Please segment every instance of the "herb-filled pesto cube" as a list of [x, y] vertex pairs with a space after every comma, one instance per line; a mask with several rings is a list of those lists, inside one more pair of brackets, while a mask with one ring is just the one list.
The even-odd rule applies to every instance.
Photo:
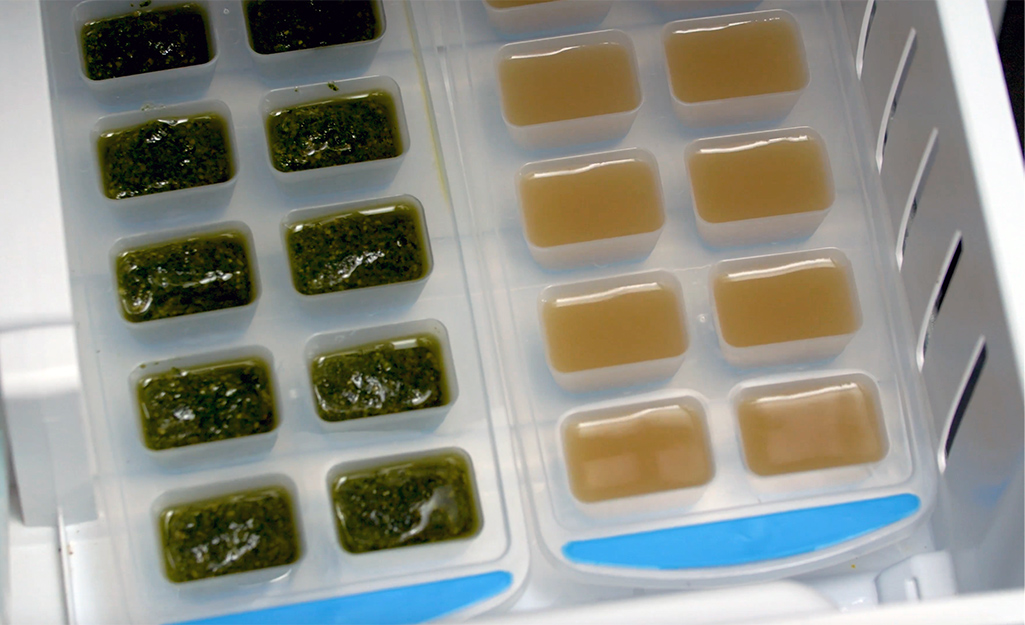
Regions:
[[431, 456], [399, 461], [379, 466], [354, 470], [337, 474], [330, 485], [339, 540], [343, 548], [350, 553], [361, 553], [427, 543], [469, 538], [478, 533], [481, 523], [471, 466], [461, 453], [448, 452]]
[[214, 55], [207, 25], [207, 18], [203, 9], [197, 3], [184, 3], [180, 5], [133, 11], [127, 14], [88, 21], [81, 28], [81, 40], [85, 73], [88, 78], [95, 81], [205, 64], [209, 62]]
[[287, 225], [285, 234], [294, 288], [303, 295], [315, 295], [362, 288], [416, 281], [426, 277], [431, 269], [430, 247], [419, 203], [410, 197], [382, 201], [357, 209], [293, 222]]
[[229, 124], [222, 116], [213, 112], [188, 115], [168, 114], [131, 127], [112, 130], [100, 134], [98, 144], [102, 189], [107, 198], [118, 200], [227, 182], [234, 176], [234, 169]]
[[369, 0], [250, 0], [245, 3], [245, 12], [251, 48], [257, 53], [265, 55], [373, 40], [381, 35], [383, 30], [376, 2]]
[[122, 315], [130, 322], [144, 322], [248, 305], [256, 298], [256, 288], [246, 235], [238, 231], [229, 230], [195, 235], [126, 250], [118, 255], [114, 263]]
[[274, 395], [269, 368], [261, 358], [252, 357], [213, 364], [177, 367], [140, 378], [137, 385], [144, 442], [147, 448], [157, 451], [272, 432], [277, 424]]
[[274, 168], [281, 172], [292, 172], [395, 158], [404, 152], [404, 143], [398, 117], [401, 113], [392, 94], [382, 88], [343, 94], [335, 84], [329, 83], [340, 94], [327, 100], [297, 104], [271, 111], [267, 120], [267, 130], [271, 161]]
[[316, 409], [321, 419], [328, 422], [335, 422], [428, 409], [448, 405], [452, 400], [444, 351], [448, 349], [435, 334], [425, 332], [347, 348], [322, 355], [314, 359], [311, 366], [311, 378]]
[[158, 514], [166, 575], [172, 582], [179, 583], [288, 565], [297, 561], [301, 554], [298, 526], [290, 495], [284, 487], [270, 486], [167, 507]]

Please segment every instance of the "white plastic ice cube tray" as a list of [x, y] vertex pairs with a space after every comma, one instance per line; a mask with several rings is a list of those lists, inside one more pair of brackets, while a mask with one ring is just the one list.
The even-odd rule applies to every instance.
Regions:
[[[569, 574], [604, 581], [674, 587], [781, 576], [819, 567], [892, 543], [908, 532], [932, 507], [935, 478], [910, 361], [902, 328], [895, 321], [896, 268], [877, 231], [883, 209], [865, 187], [872, 160], [853, 136], [852, 114], [862, 105], [849, 87], [855, 79], [843, 42], [840, 9], [828, 3], [762, 2], [757, 9], [788, 9], [801, 26], [812, 81], [784, 120], [742, 126], [687, 129], [676, 119], [665, 73], [661, 28], [676, 17], [654, 2], [618, 3], [599, 25], [560, 25], [563, 32], [618, 29], [630, 37], [636, 52], [643, 102], [625, 138], [593, 145], [537, 150], [518, 148], [502, 118], [493, 65], [504, 38], [490, 23], [483, 2], [384, 3], [387, 30], [366, 75], [391, 77], [400, 88], [411, 147], [394, 175], [371, 188], [292, 189], [276, 180], [269, 164], [260, 102], [274, 89], [324, 90], [356, 75], [314, 73], [286, 82], [263, 75], [249, 54], [240, 3], [215, 3], [211, 16], [218, 43], [218, 63], [209, 88], [175, 93], [157, 106], [212, 99], [224, 102], [231, 111], [240, 168], [227, 206], [133, 213], [112, 210], [95, 189], [95, 150], [85, 132], [103, 118], [139, 107], [130, 97], [105, 106], [92, 98], [78, 71], [73, 22], [68, 5], [43, 5], [79, 339], [98, 474], [99, 506], [113, 535], [124, 534], [116, 556], [133, 617], [180, 619], [237, 611], [241, 599], [255, 609], [494, 571], [508, 572], [509, 582], [471, 612], [493, 606], [513, 592], [524, 574], [528, 549], [519, 514], [506, 425], [491, 415], [512, 415], [541, 545]], [[137, 364], [251, 346], [269, 349], [283, 406], [277, 438], [266, 457], [192, 471], [159, 467], [140, 447], [127, 377]], [[667, 222], [650, 256], [638, 261], [552, 273], [535, 264], [523, 236], [514, 188], [516, 172], [527, 162], [633, 147], [649, 150], [659, 162]], [[545, 287], [652, 270], [671, 273], [681, 284], [690, 343], [678, 372], [668, 381], [609, 392], [573, 393], [559, 389], [545, 364], [537, 311], [537, 297]], [[864, 323], [838, 357], [785, 367], [742, 369], [728, 365], [719, 348], [708, 287], [712, 265], [735, 258], [836, 247], [851, 261]], [[684, 164], [686, 145], [701, 138], [803, 125], [819, 131], [828, 149], [837, 198], [821, 226], [807, 239], [723, 250], [706, 247], [696, 230]], [[159, 572], [151, 505], [161, 494], [246, 476], [255, 465], [262, 475], [283, 475], [295, 483], [306, 555], [283, 579], [244, 588], [226, 582], [210, 593], [175, 592]], [[313, 413], [306, 370], [311, 336], [436, 318], [448, 328], [460, 397], [436, 428], [357, 427], [326, 435]], [[409, 193], [424, 204], [435, 268], [415, 302], [382, 307], [305, 301], [292, 289], [280, 233], [287, 213]], [[261, 285], [252, 318], [241, 326], [205, 328], [199, 318], [184, 335], [146, 337], [132, 332], [117, 314], [109, 254], [124, 238], [235, 221], [250, 228]], [[326, 475], [340, 464], [455, 447], [468, 452], [473, 464], [484, 516], [484, 530], [471, 541], [403, 549], [357, 560], [338, 548], [327, 507]], [[598, 504], [579, 504], [568, 490], [557, 425], [571, 413], [687, 396], [703, 407], [715, 466], [715, 478], [702, 487]], [[879, 463], [769, 478], [755, 477], [744, 467], [730, 397], [741, 387], [837, 375], [864, 375], [878, 386], [888, 453]], [[503, 377], [484, 375], [496, 345]], [[770, 538], [739, 549], [737, 541], [757, 530]]]
[[[571, 575], [624, 583], [674, 587], [773, 577], [820, 567], [890, 543], [907, 534], [932, 507], [936, 471], [922, 443], [927, 440], [910, 360], [897, 346], [907, 343], [893, 320], [897, 303], [894, 262], [875, 231], [884, 208], [864, 189], [871, 162], [853, 139], [852, 111], [860, 104], [848, 87], [855, 79], [843, 40], [839, 7], [827, 3], [761, 2], [757, 9], [786, 9], [798, 20], [812, 77], [789, 114], [775, 121], [697, 129], [685, 127], [674, 115], [660, 31], [674, 17], [652, 2], [620, 2], [595, 29], [615, 29], [628, 35], [635, 49], [644, 101], [625, 138], [582, 146], [569, 143], [545, 150], [523, 148], [503, 120], [499, 83], [493, 66], [507, 40], [490, 27], [484, 5], [472, 3], [425, 3], [414, 7], [429, 76], [446, 88], [434, 101], [444, 100], [456, 130], [442, 135], [456, 199], [472, 209], [476, 237], [487, 252], [484, 277], [489, 283], [491, 321], [497, 329], [506, 377], [542, 549]], [[523, 232], [515, 187], [517, 172], [527, 162], [628, 148], [648, 149], [657, 159], [665, 198], [666, 224], [650, 256], [637, 261], [549, 272], [534, 261]], [[815, 129], [826, 143], [836, 188], [836, 200], [822, 224], [807, 238], [718, 250], [703, 243], [695, 223], [685, 166], [686, 146], [700, 138], [805, 126]], [[681, 285], [690, 345], [672, 379], [619, 390], [575, 392], [561, 388], [547, 365], [537, 300], [548, 287], [655, 271], [669, 272]], [[814, 351], [799, 355], [800, 364], [757, 368], [730, 366], [719, 345], [710, 293], [711, 267], [722, 260], [836, 248], [850, 262], [864, 323], [837, 356]], [[558, 425], [569, 414], [678, 397], [697, 397], [707, 423], [715, 473], [710, 483], [693, 488], [588, 504], [577, 501], [570, 491]], [[743, 386], [838, 375], [864, 375], [878, 386], [888, 452], [879, 462], [765, 478], [746, 470], [730, 393]]]
[[[487, 396], [468, 276], [433, 134], [434, 129], [405, 4], [383, 2], [387, 27], [372, 62], [363, 74], [297, 69], [283, 80], [268, 79], [251, 56], [241, 2], [209, 2], [206, 7], [217, 48], [217, 62], [211, 81], [154, 101], [128, 93], [101, 103], [81, 77], [73, 3], [48, 3], [43, 6], [74, 306], [96, 468], [97, 514], [115, 540], [114, 562], [132, 620], [168, 622], [337, 597], [392, 614], [440, 614], [472, 604], [467, 614], [487, 609], [512, 597], [526, 573], [527, 552], [508, 431], [497, 422]], [[337, 537], [328, 479], [335, 470], [456, 449], [470, 459], [480, 507], [482, 529], [470, 538], [360, 554], [346, 553]], [[342, 211], [362, 202], [409, 195], [421, 203], [430, 245], [431, 274], [402, 298], [363, 297], [357, 290], [340, 296], [306, 297], [294, 290], [282, 229], [290, 220], [336, 206]], [[144, 363], [153, 371], [180, 362], [217, 362], [240, 353], [261, 353], [271, 368], [279, 409], [277, 429], [257, 444], [206, 443], [167, 463], [142, 445], [133, 380]], [[148, 196], [153, 203], [105, 199], [96, 184], [97, 152], [93, 127], [132, 111], [151, 117], [199, 101], [215, 101], [230, 113], [237, 172], [232, 186], [206, 206], [190, 205], [195, 193], [175, 191]], [[242, 574], [175, 585], [165, 577], [155, 515], [170, 496], [175, 503], [264, 483], [284, 484], [292, 491], [302, 547], [301, 559], [269, 576]], [[134, 241], [146, 242], [227, 225], [247, 235], [258, 295], [250, 306], [131, 325], [120, 315], [113, 256]], [[312, 189], [271, 168], [265, 129], [266, 109], [376, 88], [395, 92], [404, 152], [384, 176], [366, 176], [368, 167], [349, 166], [356, 174], [331, 187]], [[328, 347], [383, 339], [390, 330], [396, 338], [424, 330], [441, 337], [453, 402], [436, 413], [378, 417], [326, 427], [314, 410], [309, 369], [311, 359]], [[134, 10], [135, 3], [115, 2], [104, 8], [109, 15]], [[147, 75], [148, 83], [173, 78], [178, 69]], [[436, 596], [443, 589], [455, 593], [449, 601]]]

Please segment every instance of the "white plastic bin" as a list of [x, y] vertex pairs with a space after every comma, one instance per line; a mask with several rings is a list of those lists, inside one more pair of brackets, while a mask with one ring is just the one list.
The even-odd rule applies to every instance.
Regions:
[[[488, 14], [481, 1], [435, 3], [384, 1], [389, 28], [367, 74], [398, 72], [417, 152], [402, 164], [395, 183], [419, 188], [304, 200], [275, 186], [254, 137], [263, 132], [256, 96], [247, 110], [228, 100], [240, 142], [240, 189], [253, 182], [244, 176], [267, 175], [255, 191], [234, 191], [231, 206], [256, 198], [281, 210], [259, 217], [270, 226], [252, 233], [262, 280], [287, 284], [287, 263], [280, 251], [280, 220], [289, 210], [410, 192], [423, 202], [436, 265], [415, 314], [448, 315], [453, 351], [476, 350], [475, 366], [457, 361], [461, 405], [471, 402], [491, 412], [492, 435], [466, 425], [449, 432], [456, 439], [480, 432], [469, 455], [496, 468], [476, 480], [482, 492], [501, 493], [484, 519], [501, 507], [502, 530], [479, 535], [509, 546], [504, 556], [480, 542], [474, 552], [438, 551], [441, 560], [472, 562], [475, 589], [437, 612], [404, 612], [408, 621], [444, 614], [467, 617], [506, 602], [514, 610], [547, 610], [505, 622], [701, 622], [771, 623], [799, 617], [810, 623], [1019, 623], [1025, 583], [1023, 489], [1025, 287], [1017, 275], [1025, 262], [1025, 180], [984, 1], [849, 0], [814, 3], [840, 55], [808, 59], [813, 71], [842, 75], [834, 103], [850, 128], [858, 195], [868, 200], [870, 245], [850, 244], [882, 270], [884, 292], [893, 305], [877, 308], [895, 338], [893, 352], [909, 373], [901, 411], [924, 432], [912, 462], [935, 476], [935, 501], [919, 524], [855, 555], [830, 552], [828, 565], [770, 566], [747, 578], [760, 584], [738, 588], [730, 576], [625, 575], [596, 584], [597, 570], [566, 565], [537, 546], [553, 534], [538, 507], [543, 458], [524, 449], [523, 390], [508, 383], [517, 375], [549, 393], [548, 375], [503, 346], [503, 328], [514, 327], [520, 310], [485, 289], [497, 275], [549, 284], [600, 278], [617, 269], [589, 268], [552, 277], [534, 264], [518, 230], [512, 176], [496, 210], [476, 200], [490, 187], [479, 174], [488, 154], [466, 152], [482, 127], [497, 141], [509, 141], [499, 111], [481, 121], [467, 117], [466, 69], [452, 45], [471, 51], [482, 42], [453, 39], [453, 28], [488, 33]], [[116, 440], [97, 430], [95, 389], [113, 387], [81, 349], [82, 303], [109, 296], [91, 264], [69, 263], [66, 248], [82, 250], [78, 230], [65, 231], [54, 153], [68, 148], [60, 127], [54, 142], [41, 12], [60, 11], [48, 3], [0, 3], [0, 81], [18, 93], [0, 150], [0, 182], [6, 207], [0, 245], [5, 270], [0, 292], [0, 394], [22, 517], [26, 525], [58, 525], [64, 576], [39, 596], [65, 596], [69, 622], [93, 623], [174, 618], [145, 611], [149, 601], [181, 601], [162, 587], [140, 602], [122, 582], [134, 564], [112, 548], [121, 537], [98, 511], [118, 510], [123, 492], [110, 487], [108, 455]], [[195, 597], [183, 619], [263, 608], [278, 609], [281, 621], [370, 618], [359, 598], [387, 587], [402, 561], [378, 557], [362, 580], [347, 580], [337, 593], [318, 586], [239, 594], [246, 603]], [[635, 39], [645, 98], [637, 121], [620, 147], [648, 147], [635, 141], [657, 133], [650, 107], [668, 88], [644, 80], [659, 67], [658, 23], [672, 20], [641, 2], [616, 3], [598, 28], [624, 28]], [[697, 236], [683, 193], [666, 193], [668, 224], [649, 262], [663, 262], [666, 237]], [[243, 36], [234, 53], [229, 39], [218, 38], [218, 69], [259, 80], [255, 68], [231, 70], [230, 60], [247, 59]], [[680, 159], [660, 162], [665, 189], [681, 192], [685, 132], [681, 130]], [[245, 33], [237, 3], [229, 3], [212, 21]], [[508, 172], [540, 157], [502, 143]], [[518, 254], [507, 264], [490, 235], [507, 230]], [[700, 285], [683, 284], [688, 315], [704, 310]], [[265, 290], [260, 301], [267, 323], [290, 311], [291, 303], [268, 304]], [[180, 216], [160, 225], [165, 230], [196, 226], [206, 218]], [[201, 344], [193, 336], [182, 350], [142, 349], [157, 360]], [[62, 166], [84, 178], [91, 172], [85, 156]], [[695, 332], [696, 348], [712, 354], [714, 335]], [[376, 320], [362, 312], [361, 328], [405, 320], [399, 315]], [[485, 562], [500, 561], [510, 580], [490, 578]], [[422, 570], [402, 580], [427, 585], [438, 578]], [[800, 3], [764, 0], [757, 9], [791, 8]], [[17, 606], [28, 584], [13, 572]], [[309, 323], [321, 332], [334, 328], [322, 315]], [[461, 274], [467, 277], [455, 291], [441, 284]], [[466, 315], [437, 303], [461, 301]], [[302, 342], [296, 342], [292, 365], [301, 365]], [[322, 511], [318, 504], [302, 508], [303, 519]], [[233, 208], [206, 221], [238, 218]], [[185, 99], [225, 98], [213, 91]], [[400, 61], [404, 45], [417, 63]], [[396, 442], [396, 453], [420, 448]], [[813, 115], [798, 102], [793, 115]], [[497, 103], [494, 92], [473, 95]], [[487, 47], [505, 42], [497, 31]], [[7, 612], [14, 622], [32, 615]], [[427, 604], [423, 596], [402, 606]]]

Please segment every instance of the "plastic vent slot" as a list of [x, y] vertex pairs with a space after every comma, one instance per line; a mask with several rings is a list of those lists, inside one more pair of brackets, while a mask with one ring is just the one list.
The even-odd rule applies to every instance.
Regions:
[[918, 210], [919, 200], [923, 186], [928, 177], [934, 158], [938, 136], [938, 130], [933, 128], [928, 139], [913, 181], [896, 237], [898, 242], [896, 256], [898, 268], [902, 268], [911, 224]]
[[954, 441], [981, 375], [986, 362], [987, 352], [985, 337], [980, 337], [966, 368], [964, 376], [957, 394], [957, 400], [953, 405], [941, 438], [943, 444], [938, 457], [939, 466], [941, 471], [945, 470], [947, 459], [950, 454]]
[[942, 270], [935, 285], [927, 315], [923, 321], [922, 327], [920, 332], [919, 345], [917, 352], [917, 360], [920, 370], [923, 366], [930, 336], [952, 280], [962, 253], [962, 236], [959, 230], [954, 236], [947, 255], [944, 261]]
[[881, 171], [888, 135], [889, 125], [895, 114], [900, 99], [901, 91], [906, 80], [908, 72], [915, 54], [917, 32], [913, 27], [908, 34], [887, 99], [888, 103], [884, 110], [885, 112], [881, 120], [876, 151], [876, 160], [877, 166]]
[[878, 7], [875, 0], [869, 0], [865, 7], [864, 16], [862, 20], [862, 25], [858, 42], [855, 60], [856, 64], [856, 71], [859, 78], [861, 77], [864, 59], [865, 48]]

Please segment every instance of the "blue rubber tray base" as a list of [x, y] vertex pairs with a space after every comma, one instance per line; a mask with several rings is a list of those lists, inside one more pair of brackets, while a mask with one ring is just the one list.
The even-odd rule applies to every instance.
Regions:
[[274, 625], [285, 623], [299, 625], [312, 624], [355, 625], [386, 625], [423, 622], [435, 619], [496, 596], [510, 588], [513, 578], [509, 572], [494, 571], [488, 573], [378, 591], [227, 615], [218, 617], [182, 622], [176, 625]]
[[733, 566], [783, 558], [823, 549], [857, 538], [907, 518], [921, 508], [919, 497], [909, 494], [891, 496], [853, 502], [653, 531], [566, 543], [561, 551], [570, 562], [593, 565], [668, 570]]

